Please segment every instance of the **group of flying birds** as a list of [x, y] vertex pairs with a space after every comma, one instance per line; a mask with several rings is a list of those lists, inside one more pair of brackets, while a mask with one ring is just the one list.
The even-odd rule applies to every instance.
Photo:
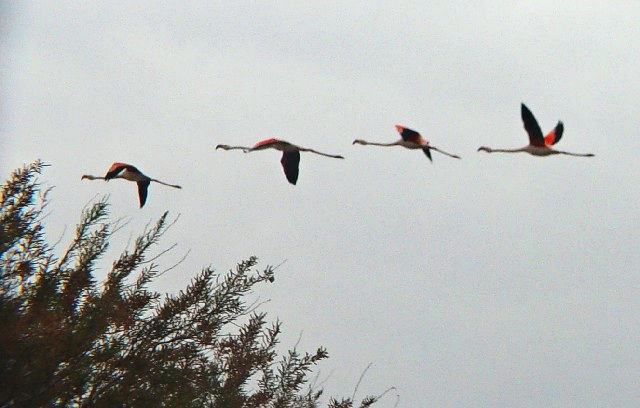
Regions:
[[[511, 149], [494, 149], [484, 146], [480, 147], [477, 151], [510, 153], [525, 152], [535, 156], [546, 156], [560, 154], [583, 157], [594, 157], [592, 153], [573, 153], [557, 150], [551, 147], [561, 139], [564, 127], [561, 121], [545, 136], [531, 111], [522, 103], [521, 108], [521, 114], [525, 129], [529, 137], [529, 144], [521, 148]], [[300, 152], [309, 152], [332, 158], [344, 159], [344, 156], [327, 154], [308, 148], [298, 146], [282, 140], [271, 138], [259, 142], [252, 147], [232, 146], [221, 144], [217, 145], [216, 149], [232, 150], [236, 149], [242, 150], [246, 153], [260, 150], [273, 149], [283, 152], [281, 162], [287, 180], [292, 184], [296, 184], [299, 173]], [[116, 162], [109, 169], [104, 177], [87, 175], [83, 175], [82, 179], [94, 180], [99, 179], [108, 180], [118, 178], [129, 180], [137, 183], [140, 207], [143, 207], [147, 199], [148, 187], [152, 181], [175, 188], [181, 188], [181, 186], [166, 183], [145, 175], [132, 165]], [[421, 149], [431, 161], [431, 150], [460, 160], [459, 156], [446, 152], [432, 145], [417, 132], [413, 130], [397, 124], [396, 129], [402, 138], [392, 143], [379, 143], [356, 139], [353, 144], [384, 146], [400, 146], [410, 149]]]

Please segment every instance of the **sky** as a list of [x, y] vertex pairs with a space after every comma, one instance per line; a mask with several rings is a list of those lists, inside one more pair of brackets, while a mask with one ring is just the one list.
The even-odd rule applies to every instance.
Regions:
[[[640, 4], [636, 1], [489, 1], [469, 2], [429, 1], [132, 2], [113, 4], [62, 1], [4, 2], [0, 5], [0, 172], [5, 180], [13, 169], [39, 158], [52, 165], [41, 175], [44, 186], [54, 186], [47, 225], [50, 239], [68, 243], [83, 206], [108, 193], [112, 219], [126, 219], [97, 275], [104, 276], [111, 262], [146, 226], [166, 211], [179, 218], [156, 251], [179, 244], [161, 259], [168, 267], [188, 253], [186, 261], [154, 282], [154, 290], [173, 293], [182, 288], [206, 265], [224, 272], [249, 255], [258, 255], [262, 266], [279, 264], [275, 284], [259, 287], [252, 296], [267, 301], [262, 309], [283, 322], [282, 351], [297, 344], [308, 352], [323, 344], [331, 355], [316, 370], [327, 396], [351, 396], [362, 371], [371, 363], [355, 398], [397, 387], [377, 405], [384, 407], [531, 407], [640, 406], [640, 218], [639, 214], [640, 84]], [[566, 127], [558, 149], [595, 154], [593, 158], [476, 152], [478, 147], [517, 148], [529, 143], [520, 118], [520, 103], [527, 103], [546, 134], [561, 119]], [[342, 161], [303, 153], [296, 187], [286, 182], [276, 151], [243, 152], [215, 150], [217, 143], [248, 146], [272, 136], [346, 158]], [[146, 206], [140, 210], [133, 183], [79, 180], [82, 174], [103, 175], [115, 161], [133, 164], [147, 175], [183, 187], [182, 191], [152, 183]], [[388, 143], [397, 140], [396, 123], [417, 130], [435, 146], [462, 156], [460, 161], [433, 152], [433, 164], [418, 150], [351, 145], [355, 138]]]

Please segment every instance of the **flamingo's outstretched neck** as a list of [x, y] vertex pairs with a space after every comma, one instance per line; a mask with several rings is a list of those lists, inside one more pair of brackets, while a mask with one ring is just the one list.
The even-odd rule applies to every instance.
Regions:
[[477, 149], [477, 151], [484, 151], [489, 153], [496, 152], [509, 153], [526, 152], [526, 149], [522, 148], [514, 149], [493, 149], [489, 147], [483, 146]]
[[164, 182], [156, 179], [151, 178], [150, 180], [161, 184], [175, 188], [179, 189], [183, 188], [179, 185], [175, 185], [167, 183]]
[[100, 179], [105, 180], [105, 177], [99, 176], [87, 175], [83, 175], [81, 178], [81, 180], [86, 179], [93, 180]]
[[387, 147], [396, 146], [400, 144], [398, 142], [386, 143], [370, 142], [363, 140], [359, 139], [355, 139], [352, 144], [370, 145]]
[[239, 146], [232, 146], [221, 144], [220, 144], [216, 146], [216, 151], [219, 147], [220, 148], [224, 150], [242, 150], [246, 153], [252, 150], [253, 149], [249, 147]]
[[440, 149], [430, 145], [427, 146], [427, 147], [432, 150], [434, 150], [438, 152], [453, 158], [460, 159], [461, 159], [461, 157], [457, 155], [446, 152]]

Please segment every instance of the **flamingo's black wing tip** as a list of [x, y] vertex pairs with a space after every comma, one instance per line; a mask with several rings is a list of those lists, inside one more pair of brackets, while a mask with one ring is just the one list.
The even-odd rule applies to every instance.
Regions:
[[422, 149], [425, 154], [430, 161], [433, 162], [430, 150], [428, 147], [426, 147]]
[[139, 200], [140, 204], [140, 208], [141, 208], [145, 205], [147, 198], [148, 191], [148, 187], [150, 183], [150, 181], [137, 181]]

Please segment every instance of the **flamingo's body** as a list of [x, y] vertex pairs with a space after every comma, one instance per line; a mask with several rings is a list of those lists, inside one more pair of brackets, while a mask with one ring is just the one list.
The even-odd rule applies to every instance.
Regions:
[[391, 143], [386, 143], [370, 142], [359, 139], [354, 140], [353, 144], [369, 145], [389, 147], [394, 146], [401, 146], [410, 149], [419, 149], [423, 151], [430, 161], [432, 161], [431, 150], [436, 151], [451, 157], [460, 159], [460, 157], [456, 155], [448, 153], [430, 145], [428, 141], [424, 138], [418, 132], [400, 125], [395, 125], [396, 129], [400, 135], [401, 139]]
[[574, 153], [557, 150], [552, 148], [561, 138], [563, 133], [564, 128], [563, 124], [560, 120], [554, 129], [544, 136], [538, 123], [531, 111], [523, 104], [521, 104], [521, 115], [524, 125], [529, 137], [529, 145], [521, 148], [511, 149], [494, 149], [484, 146], [480, 147], [477, 151], [484, 151], [489, 153], [496, 152], [510, 153], [525, 152], [535, 156], [546, 156], [560, 154], [582, 157], [594, 157], [593, 153]]
[[182, 186], [165, 183], [159, 180], [148, 177], [141, 172], [135, 167], [124, 163], [114, 162], [104, 177], [100, 176], [83, 175], [81, 179], [87, 179], [92, 180], [101, 179], [107, 181], [111, 179], [120, 178], [137, 183], [140, 206], [141, 209], [146, 202], [148, 191], [148, 186], [153, 181], [168, 186], [180, 189]]
[[333, 155], [324, 153], [308, 148], [301, 147], [279, 139], [272, 138], [258, 142], [252, 147], [232, 146], [221, 144], [217, 145], [216, 149], [220, 148], [224, 150], [232, 150], [237, 149], [242, 150], [246, 153], [259, 150], [272, 149], [278, 150], [283, 152], [281, 162], [286, 178], [290, 183], [295, 185], [297, 181], [299, 173], [300, 152], [309, 152], [332, 158], [344, 159], [344, 157], [339, 155]]

